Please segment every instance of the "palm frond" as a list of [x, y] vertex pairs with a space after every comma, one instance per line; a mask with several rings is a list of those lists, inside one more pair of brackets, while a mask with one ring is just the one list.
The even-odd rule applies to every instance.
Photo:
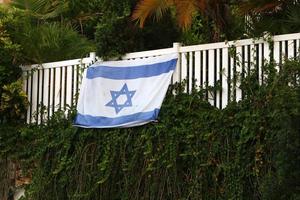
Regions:
[[271, 12], [275, 12], [280, 9], [283, 5], [286, 5], [293, 2], [293, 0], [256, 0], [253, 0], [242, 3], [239, 6], [241, 12], [244, 13], [256, 13]]
[[69, 7], [69, 1], [61, 0], [13, 0], [12, 5], [20, 9], [30, 11], [31, 14], [41, 19], [46, 19], [55, 18], [59, 16], [63, 13], [67, 11]]
[[199, 10], [203, 13], [204, 13], [205, 9], [206, 11], [207, 5], [207, 0], [199, 0], [198, 3]]
[[[199, 2], [196, 0], [176, 0], [175, 3], [177, 14], [177, 18], [179, 26], [183, 28], [183, 29], [187, 29], [192, 24], [193, 16], [199, 7], [200, 6], [202, 6], [203, 9], [205, 6], [204, 4], [199, 5]], [[204, 1], [199, 1], [202, 2]]]
[[166, 11], [173, 3], [173, 1], [169, 0], [141, 0], [137, 5], [132, 15], [132, 19], [137, 21], [139, 23], [140, 27], [143, 27], [145, 22], [147, 18], [153, 15], [154, 15], [156, 19], [160, 19], [162, 16]]

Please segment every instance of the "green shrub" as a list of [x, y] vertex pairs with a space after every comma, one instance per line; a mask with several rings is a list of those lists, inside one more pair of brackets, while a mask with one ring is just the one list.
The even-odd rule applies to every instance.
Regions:
[[23, 32], [14, 39], [22, 46], [23, 50], [23, 54], [27, 63], [40, 63], [57, 61], [77, 58], [84, 57], [90, 52], [94, 50], [92, 43], [85, 38], [81, 36], [73, 30], [71, 26], [61, 24], [57, 23], [46, 23], [39, 25], [34, 25], [28, 24], [20, 30], [14, 30]]
[[171, 88], [163, 104], [158, 122], [139, 127], [123, 129], [85, 129], [72, 127], [72, 111], [68, 117], [61, 111], [56, 113], [48, 123], [40, 126], [31, 125], [18, 131], [14, 134], [5, 134], [7, 138], [0, 140], [2, 148], [11, 145], [10, 141], [14, 141], [18, 148], [17, 152], [10, 154], [17, 155], [20, 160], [24, 160], [23, 164], [33, 170], [33, 179], [27, 190], [27, 199], [45, 200], [60, 199], [131, 199], [252, 199], [299, 199], [300, 160], [299, 156], [300, 150], [299, 122], [300, 116], [300, 89], [299, 85], [300, 65], [299, 61], [288, 61], [282, 69], [280, 75], [275, 75], [273, 65], [267, 66], [265, 70], [270, 72], [268, 77], [260, 87], [257, 83], [256, 72], [242, 80], [242, 86], [245, 92], [245, 98], [238, 103], [232, 102], [223, 110], [216, 109], [205, 101], [203, 91], [186, 94], [182, 93], [179, 86], [178, 94], [174, 96]]
[[[0, 35], [0, 55], [4, 54], [5, 58], [9, 57], [8, 64], [32, 64], [49, 62], [85, 57], [85, 55], [94, 50], [94, 45], [86, 38], [76, 32], [74, 27], [67, 23], [59, 23], [57, 22], [41, 20], [32, 13], [12, 7], [0, 7], [0, 29], [4, 31]], [[1, 42], [6, 46], [1, 47]], [[5, 50], [3, 54], [3, 50]]]
[[23, 90], [22, 91], [22, 87], [23, 83], [21, 79], [17, 81], [10, 84], [4, 85], [0, 99], [0, 121], [10, 122], [14, 122], [15, 123], [19, 121], [17, 120], [23, 119], [26, 117], [25, 116], [27, 109], [29, 103], [28, 102], [27, 96]]
[[124, 13], [122, 17], [114, 13], [108, 16], [104, 16], [102, 20], [98, 23], [95, 32], [95, 41], [97, 50], [97, 54], [102, 58], [106, 59], [119, 57], [127, 53], [147, 50], [164, 48], [168, 48], [172, 47], [174, 41], [178, 41], [180, 35], [179, 31], [176, 27], [172, 18], [171, 13], [165, 16], [160, 22], [154, 23], [154, 22], [146, 24], [146, 26], [142, 29], [138, 28], [131, 20], [130, 13]]

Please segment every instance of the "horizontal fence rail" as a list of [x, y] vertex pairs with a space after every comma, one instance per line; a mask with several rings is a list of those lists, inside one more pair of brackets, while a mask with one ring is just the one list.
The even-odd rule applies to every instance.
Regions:
[[[130, 53], [122, 57], [123, 60], [140, 59], [173, 53], [177, 53], [179, 58], [176, 69], [173, 75], [172, 83], [186, 81], [185, 92], [191, 92], [193, 88], [206, 88], [219, 86], [220, 90], [214, 90], [205, 94], [205, 98], [213, 105], [221, 109], [226, 107], [229, 102], [244, 99], [243, 91], [239, 88], [240, 84], [237, 76], [247, 76], [252, 69], [257, 70], [257, 78], [261, 84], [265, 77], [263, 66], [271, 60], [275, 60], [278, 72], [285, 58], [294, 58], [299, 55], [300, 45], [300, 33], [273, 36], [271, 37], [267, 36], [256, 40], [250, 39], [190, 46], [182, 46], [178, 43], [174, 43], [172, 48]], [[35, 122], [39, 123], [50, 117], [56, 111], [60, 109], [65, 109], [69, 106], [77, 105], [77, 96], [80, 86], [82, 71], [96, 61], [95, 53], [90, 53], [90, 57], [80, 59], [58, 62], [48, 63], [23, 67], [24, 87], [30, 103], [27, 115], [27, 123]]]

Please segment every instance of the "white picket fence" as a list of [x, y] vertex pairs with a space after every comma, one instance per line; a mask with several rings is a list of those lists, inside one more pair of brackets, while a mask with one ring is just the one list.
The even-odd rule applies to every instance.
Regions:
[[[229, 101], [240, 101], [243, 97], [243, 92], [239, 87], [239, 81], [232, 85], [232, 80], [238, 74], [246, 76], [249, 71], [255, 67], [258, 72], [258, 78], [261, 83], [264, 79], [265, 74], [262, 66], [272, 59], [278, 64], [278, 70], [285, 58], [292, 58], [298, 56], [300, 48], [300, 33], [294, 34], [279, 35], [270, 38], [250, 39], [190, 46], [182, 46], [178, 43], [174, 43], [172, 48], [130, 53], [124, 56], [122, 59], [139, 59], [172, 53], [178, 53], [179, 58], [177, 66], [172, 79], [173, 83], [186, 80], [186, 92], [190, 92], [195, 87], [201, 87], [216, 86], [217, 82], [221, 87], [221, 89], [212, 93], [207, 93], [206, 98], [211, 104], [219, 108], [225, 108]], [[79, 91], [82, 71], [91, 64], [96, 61], [96, 57], [95, 53], [90, 53], [90, 56], [86, 58], [23, 67], [24, 86], [30, 105], [27, 115], [27, 123], [36, 122], [40, 123], [43, 119], [48, 119], [53, 113], [59, 109], [65, 109], [69, 106], [75, 105], [77, 100], [77, 95]], [[44, 110], [44, 114], [35, 115], [42, 109]]]

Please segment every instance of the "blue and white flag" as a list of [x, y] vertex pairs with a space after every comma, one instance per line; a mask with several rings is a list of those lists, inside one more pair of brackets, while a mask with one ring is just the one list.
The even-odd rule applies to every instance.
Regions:
[[169, 85], [174, 70], [177, 62], [177, 54], [166, 55], [141, 59], [104, 62], [96, 63], [88, 68], [84, 73], [77, 108], [77, 115], [74, 124], [76, 126], [88, 128], [100, 128], [123, 127], [129, 127], [141, 125], [156, 120]]

